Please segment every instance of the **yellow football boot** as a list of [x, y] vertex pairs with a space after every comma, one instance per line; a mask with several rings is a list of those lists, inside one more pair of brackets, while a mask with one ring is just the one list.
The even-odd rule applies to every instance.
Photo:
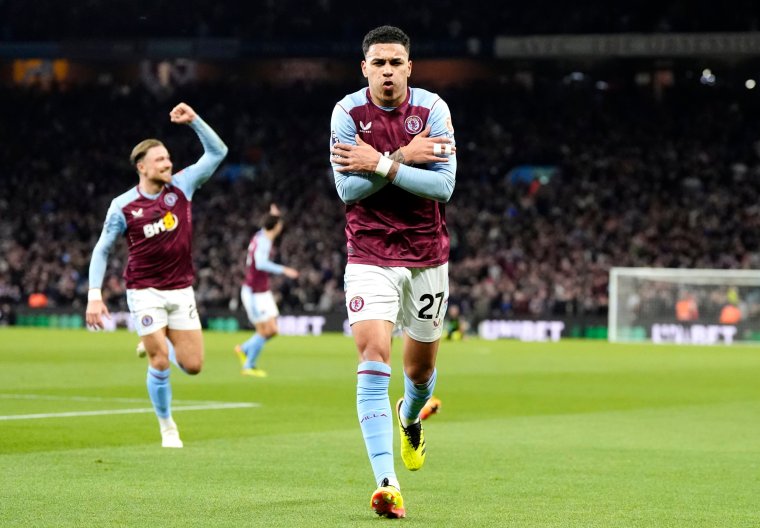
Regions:
[[401, 454], [402, 459], [406, 468], [411, 471], [419, 470], [423, 465], [425, 460], [426, 448], [423, 430], [420, 419], [406, 427], [404, 427], [401, 420], [400, 411], [403, 400], [403, 397], [397, 401], [397, 416], [399, 423]]
[[267, 377], [267, 372], [259, 368], [251, 368], [247, 369], [243, 369], [241, 372], [242, 375], [247, 376], [254, 377], [263, 378]]
[[234, 349], [234, 352], [240, 362], [242, 368], [244, 366], [247, 360], [247, 357], [245, 353], [242, 349], [240, 345], [236, 345]]

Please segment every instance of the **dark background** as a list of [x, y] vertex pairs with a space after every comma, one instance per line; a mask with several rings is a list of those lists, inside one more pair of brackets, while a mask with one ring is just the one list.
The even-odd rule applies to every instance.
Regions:
[[[329, 119], [335, 102], [365, 84], [359, 69], [363, 34], [384, 23], [398, 25], [411, 35], [414, 70], [410, 84], [438, 92], [451, 108], [458, 146], [457, 186], [446, 213], [451, 239], [451, 300], [473, 324], [488, 318], [605, 317], [608, 305], [608, 274], [611, 266], [753, 269], [760, 263], [759, 154], [758, 106], [760, 73], [757, 4], [735, 1], [717, 10], [713, 2], [628, 2], [622, 7], [594, 1], [559, 6], [546, 0], [506, 6], [501, 2], [385, 2], [380, 5], [323, 0], [309, 5], [293, 2], [242, 2], [0, 1], [0, 321], [8, 322], [42, 299], [48, 309], [85, 311], [88, 263], [110, 200], [138, 181], [127, 160], [131, 147], [146, 137], [159, 137], [168, 145], [177, 169], [194, 162], [202, 151], [193, 132], [169, 124], [168, 111], [179, 101], [189, 102], [231, 147], [225, 164], [194, 198], [196, 292], [202, 311], [240, 313], [238, 298], [247, 244], [269, 202], [275, 201], [284, 209], [287, 226], [274, 258], [303, 272], [299, 280], [273, 279], [282, 313], [343, 313], [342, 273], [345, 262], [342, 204], [335, 193], [328, 157]], [[122, 269], [126, 253], [123, 242], [111, 255], [104, 290], [111, 309], [125, 309]], [[577, 51], [573, 38], [592, 44]]]

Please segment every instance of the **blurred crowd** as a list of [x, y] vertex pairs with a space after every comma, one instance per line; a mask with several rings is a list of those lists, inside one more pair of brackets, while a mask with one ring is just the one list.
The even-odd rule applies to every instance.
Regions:
[[0, 41], [37, 41], [94, 38], [118, 39], [139, 37], [226, 38], [274, 41], [285, 38], [296, 41], [303, 36], [305, 40], [319, 39], [357, 42], [368, 28], [387, 23], [398, 25], [423, 39], [470, 38], [487, 39], [499, 35], [603, 33], [638, 32], [695, 32], [756, 31], [760, 18], [755, 2], [747, 0], [732, 1], [729, 8], [716, 10], [714, 2], [675, 0], [641, 0], [619, 3], [589, 0], [568, 6], [547, 0], [536, 0], [528, 3], [485, 1], [464, 5], [453, 0], [440, 0], [436, 2], [408, 2], [401, 0], [388, 0], [373, 10], [345, 0], [320, 0], [313, 2], [295, 2], [291, 0], [267, 0], [212, 2], [196, 2], [191, 9], [182, 0], [157, 0], [149, 3], [120, 0], [88, 0], [80, 2], [0, 0]]
[[[646, 327], [654, 322], [673, 321], [688, 323], [736, 325], [742, 322], [752, 321], [756, 323], [760, 314], [760, 287], [745, 285], [757, 280], [744, 279], [744, 286], [711, 283], [710, 278], [703, 275], [699, 280], [690, 282], [682, 276], [678, 281], [653, 278], [643, 279], [624, 278], [621, 282], [629, 282], [625, 287], [625, 292], [621, 297], [621, 308], [618, 313], [618, 325], [623, 328], [638, 325]], [[724, 278], [724, 282], [732, 280]]]
[[[450, 87], [440, 91], [451, 107], [458, 145], [457, 185], [446, 215], [452, 240], [450, 301], [471, 321], [497, 316], [605, 315], [608, 304], [608, 274], [611, 266], [714, 268], [760, 268], [760, 122], [754, 94], [701, 85], [669, 89], [659, 98], [635, 85], [604, 91], [587, 84], [535, 83], [530, 89], [503, 79], [474, 86]], [[35, 293], [43, 293], [49, 306], [85, 308], [89, 259], [110, 200], [138, 182], [127, 158], [132, 146], [148, 136], [165, 140], [177, 170], [194, 162], [203, 152], [193, 131], [170, 124], [167, 111], [180, 99], [190, 103], [230, 146], [229, 155], [215, 176], [194, 195], [194, 255], [197, 274], [196, 292], [201, 309], [237, 309], [247, 244], [270, 201], [284, 209], [286, 229], [276, 245], [276, 259], [303, 272], [296, 281], [276, 277], [273, 282], [282, 311], [344, 311], [342, 275], [345, 261], [344, 208], [335, 191], [328, 156], [330, 115], [335, 102], [353, 88], [328, 85], [240, 86], [229, 84], [184, 87], [164, 101], [138, 86], [93, 86], [41, 93], [35, 89], [1, 88], [0, 159], [4, 173], [0, 181], [0, 305], [27, 305]], [[126, 252], [123, 241], [111, 256], [104, 291], [112, 308], [125, 305], [122, 275]]]

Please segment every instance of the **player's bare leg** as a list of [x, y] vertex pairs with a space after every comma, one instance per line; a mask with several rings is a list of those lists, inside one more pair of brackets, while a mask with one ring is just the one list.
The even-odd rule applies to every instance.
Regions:
[[176, 353], [177, 362], [186, 373], [193, 375], [200, 373], [202, 369], [204, 358], [204, 346], [202, 332], [200, 329], [194, 330], [184, 330], [168, 329], [168, 337], [174, 346]]
[[166, 327], [155, 332], [141, 337], [141, 340], [147, 354], [150, 366], [159, 370], [165, 370], [169, 368], [170, 364], [168, 356], [168, 345], [166, 341]]
[[404, 334], [404, 346], [403, 361], [404, 371], [406, 375], [413, 383], [418, 384], [427, 382], [433, 374], [435, 367], [440, 340], [428, 343], [418, 341]]
[[360, 361], [378, 361], [389, 365], [390, 361], [391, 341], [394, 324], [388, 321], [380, 320], [367, 320], [354, 323], [351, 328]]

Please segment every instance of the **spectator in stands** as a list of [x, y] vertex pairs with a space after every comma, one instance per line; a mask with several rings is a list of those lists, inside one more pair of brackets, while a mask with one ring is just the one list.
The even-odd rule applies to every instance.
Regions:
[[742, 318], [742, 314], [740, 308], [734, 304], [728, 302], [721, 310], [719, 321], [721, 324], [730, 325], [735, 325], [739, 323]]
[[695, 321], [699, 319], [699, 315], [698, 306], [694, 295], [691, 292], [687, 291], [682, 294], [675, 306], [675, 313], [677, 321], [686, 322]]
[[[760, 180], [750, 176], [760, 172], [760, 156], [754, 145], [760, 135], [760, 121], [751, 118], [757, 104], [737, 90], [699, 90], [677, 85], [659, 101], [639, 91], [610, 92], [537, 83], [533, 91], [500, 81], [446, 89], [442, 94], [453, 109], [463, 155], [470, 161], [457, 177], [461, 184], [447, 209], [447, 224], [451, 238], [450, 291], [473, 326], [485, 317], [574, 316], [606, 313], [606, 276], [611, 266], [760, 269]], [[44, 291], [53, 307], [78, 306], [86, 291], [87, 260], [103, 220], [89, 211], [106, 209], [108, 198], [131, 182], [117, 145], [134, 144], [148, 127], [167, 137], [149, 118], [161, 112], [161, 103], [141, 87], [83, 86], [43, 93], [30, 89], [0, 88], [0, 95], [14, 128], [0, 127], [0, 161], [7, 170], [0, 182], [0, 301], [16, 306], [27, 306], [29, 294]], [[210, 184], [209, 199], [192, 204], [204, 221], [195, 225], [195, 263], [198, 271], [197, 300], [202, 312], [239, 308], [237, 278], [245, 274], [239, 255], [248, 243], [247, 211], [275, 201], [287, 209], [303, 211], [290, 224], [280, 249], [303, 275], [296, 285], [274, 276], [272, 283], [281, 312], [341, 310], [344, 303], [342, 280], [346, 255], [340, 225], [344, 217], [318, 140], [300, 146], [298, 164], [287, 141], [293, 126], [319, 130], [323, 122], [312, 106], [321, 101], [328, 108], [336, 96], [330, 85], [242, 87], [233, 84], [183, 87], [183, 94], [208, 110], [208, 116], [230, 147], [228, 166]], [[126, 309], [120, 275], [126, 261], [123, 250], [112, 253], [103, 293], [112, 309]], [[528, 164], [557, 166], [555, 175], [535, 189], [504, 177], [514, 166]], [[170, 147], [176, 162], [191, 161], [196, 153], [194, 142], [177, 138]], [[701, 317], [718, 319], [725, 295], [721, 301], [705, 298], [699, 308]], [[475, 120], [467, 108], [470, 100], [482, 101], [481, 120]], [[218, 101], [235, 101], [235, 119]], [[674, 298], [655, 300], [674, 314]], [[96, 116], [91, 108], [108, 108], [108, 119]], [[264, 99], [273, 103], [261, 109], [251, 101]], [[243, 200], [214, 199], [235, 194]], [[128, 176], [102, 178], [103, 173]], [[750, 309], [747, 317], [760, 317]]]

